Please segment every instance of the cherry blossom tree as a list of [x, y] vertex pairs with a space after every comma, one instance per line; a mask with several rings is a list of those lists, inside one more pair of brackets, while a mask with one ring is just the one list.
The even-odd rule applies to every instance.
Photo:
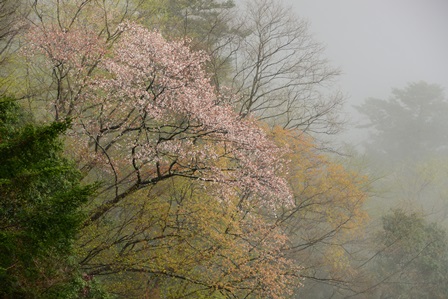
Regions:
[[[159, 33], [150, 31], [134, 23], [126, 22], [119, 26], [119, 37], [112, 46], [105, 39], [82, 27], [62, 30], [57, 26], [35, 27], [29, 36], [30, 43], [25, 52], [29, 56], [41, 54], [45, 61], [45, 70], [50, 71], [56, 88], [48, 97], [54, 119], [72, 118], [73, 126], [68, 142], [74, 147], [87, 180], [100, 177], [104, 182], [104, 188], [89, 207], [90, 215], [84, 226], [82, 266], [91, 274], [108, 275], [129, 271], [160, 275], [236, 296], [237, 292], [263, 294], [275, 298], [284, 292], [289, 278], [299, 279], [298, 272], [290, 269], [288, 260], [279, 249], [287, 241], [275, 224], [259, 216], [261, 209], [274, 218], [277, 208], [292, 203], [288, 184], [278, 174], [283, 164], [282, 155], [286, 152], [270, 141], [256, 119], [250, 116], [243, 118], [228, 105], [232, 100], [214, 90], [204, 70], [204, 65], [209, 57], [202, 52], [191, 52], [186, 41], [168, 42]], [[146, 214], [138, 214], [133, 199], [159, 201], [170, 189], [162, 189], [160, 195], [144, 197], [141, 193], [161, 188], [167, 181], [191, 181], [203, 191], [194, 195], [195, 201], [207, 196], [212, 218], [221, 206], [230, 207], [232, 219], [219, 218], [214, 220], [222, 233], [200, 232], [205, 235], [213, 233], [217, 255], [210, 259], [209, 269], [214, 269], [215, 279], [205, 281], [198, 271], [202, 265], [180, 267], [178, 261], [174, 261], [168, 270], [147, 262], [155, 252], [135, 245], [154, 239], [154, 232], [158, 232], [161, 239], [172, 240], [159, 231], [158, 224], [141, 226]], [[200, 220], [209, 216], [199, 211], [196, 217], [184, 215], [185, 210], [191, 211], [196, 205], [189, 205], [176, 212], [180, 205], [177, 201], [172, 210], [157, 216], [162, 220], [186, 218], [189, 233], [180, 248], [197, 243], [197, 259], [209, 249], [202, 247], [196, 226], [205, 224]], [[104, 232], [103, 238], [90, 233], [95, 230]], [[161, 242], [159, 255], [166, 247], [166, 243]], [[123, 255], [111, 254], [120, 249]], [[236, 231], [225, 228], [234, 225]], [[187, 258], [179, 252], [178, 257]], [[123, 217], [133, 214], [137, 217]]]
[[[86, 31], [61, 31], [54, 29], [43, 32], [35, 31], [30, 35], [31, 43], [29, 52], [45, 54], [56, 81], [70, 77], [72, 82], [79, 85], [77, 97], [68, 97], [64, 93], [64, 86], [60, 85], [52, 101], [55, 120], [72, 116], [77, 122], [79, 137], [87, 136], [96, 153], [103, 155], [105, 170], [110, 171], [118, 179], [129, 180], [131, 175], [135, 179], [136, 187], [154, 183], [168, 176], [179, 175], [212, 182], [225, 182], [228, 186], [261, 194], [284, 199], [288, 197], [288, 189], [285, 183], [274, 174], [282, 162], [275, 156], [282, 151], [267, 139], [263, 131], [252, 118], [242, 119], [233, 111], [231, 106], [223, 104], [219, 94], [215, 94], [202, 68], [208, 56], [201, 52], [191, 52], [183, 42], [166, 42], [161, 35], [131, 23], [125, 23], [121, 28], [123, 35], [110, 55], [104, 56], [104, 47], [94, 34]], [[229, 160], [233, 166], [224, 170], [208, 164], [208, 160], [212, 161]], [[123, 164], [132, 165], [132, 169], [125, 175], [117, 169]], [[93, 64], [98, 64], [96, 74], [91, 76]], [[63, 102], [68, 98], [72, 98], [70, 102]]]

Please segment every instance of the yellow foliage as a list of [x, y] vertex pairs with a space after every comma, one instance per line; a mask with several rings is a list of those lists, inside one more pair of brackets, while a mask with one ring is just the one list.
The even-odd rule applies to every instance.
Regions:
[[281, 218], [291, 240], [291, 251], [297, 262], [314, 273], [319, 270], [328, 275], [347, 278], [352, 272], [347, 254], [346, 244], [357, 237], [367, 219], [367, 215], [363, 208], [363, 204], [367, 198], [366, 187], [368, 182], [366, 177], [352, 171], [345, 169], [343, 165], [331, 161], [329, 157], [317, 149], [313, 138], [298, 131], [289, 131], [275, 126], [272, 131], [273, 138], [278, 145], [289, 150], [285, 157], [289, 163], [283, 174], [288, 180], [294, 194], [294, 207], [286, 208]]
[[[101, 221], [86, 227], [80, 240], [78, 249], [82, 267], [97, 274], [110, 273], [104, 282], [111, 292], [139, 297], [156, 290], [163, 293], [167, 298], [177, 298], [188, 293], [195, 298], [221, 298], [222, 294], [242, 294], [251, 290], [270, 294], [273, 298], [285, 292], [287, 283], [292, 282], [281, 274], [294, 271], [294, 267], [283, 256], [280, 250], [287, 240], [275, 226], [269, 224], [261, 216], [242, 209], [242, 199], [236, 197], [231, 201], [220, 201], [218, 189], [212, 185], [181, 178], [174, 178], [158, 184], [149, 190], [142, 190], [133, 194], [120, 203]], [[269, 291], [262, 290], [262, 285], [269, 286]]]

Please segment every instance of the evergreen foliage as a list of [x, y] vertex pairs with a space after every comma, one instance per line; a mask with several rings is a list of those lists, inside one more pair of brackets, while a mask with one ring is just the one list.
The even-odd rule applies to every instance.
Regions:
[[82, 186], [80, 182], [81, 176], [75, 165], [62, 156], [63, 146], [59, 137], [70, 125], [70, 121], [56, 122], [46, 125], [34, 124], [13, 98], [1, 98], [0, 103], [0, 267], [0, 297], [11, 298], [38, 298], [59, 297], [52, 289], [64, 289], [63, 284], [72, 285], [75, 273], [70, 257], [72, 253], [72, 243], [84, 218], [81, 207], [94, 191], [95, 185]]

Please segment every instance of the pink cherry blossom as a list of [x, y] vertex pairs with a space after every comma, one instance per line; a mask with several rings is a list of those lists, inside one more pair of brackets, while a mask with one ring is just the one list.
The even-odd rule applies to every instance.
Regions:
[[[226, 96], [217, 94], [204, 70], [208, 58], [205, 53], [190, 51], [187, 41], [168, 42], [157, 32], [152, 32], [134, 23], [127, 22], [120, 25], [121, 36], [111, 48], [110, 54], [105, 52], [106, 46], [101, 40], [89, 32], [75, 31], [66, 32], [56, 29], [32, 32], [30, 52], [44, 54], [50, 64], [72, 70], [68, 75], [79, 81], [78, 74], [88, 76], [81, 81], [76, 101], [70, 101], [76, 114], [74, 129], [79, 135], [79, 142], [87, 142], [95, 148], [95, 155], [105, 155], [103, 168], [114, 174], [116, 184], [125, 182], [137, 189], [174, 175], [184, 176], [219, 185], [226, 190], [221, 200], [227, 200], [243, 193], [263, 199], [265, 205], [272, 206], [290, 201], [290, 194], [286, 182], [276, 175], [283, 162], [280, 157], [283, 151], [272, 143], [253, 117], [241, 118], [228, 103], [233, 102], [222, 99]], [[117, 187], [116, 198], [129, 190]]]

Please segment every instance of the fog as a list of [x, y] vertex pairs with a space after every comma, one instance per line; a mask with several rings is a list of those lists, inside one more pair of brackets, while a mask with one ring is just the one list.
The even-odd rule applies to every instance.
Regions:
[[[430, 231], [440, 229], [441, 235], [446, 236], [448, 208], [448, 158], [447, 144], [448, 118], [447, 103], [448, 81], [448, 0], [410, 0], [380, 1], [342, 0], [337, 1], [313, 0], [285, 0], [300, 17], [308, 20], [313, 36], [326, 47], [326, 58], [342, 71], [337, 84], [346, 97], [345, 111], [348, 121], [345, 130], [339, 137], [365, 155], [366, 166], [359, 166], [367, 172], [372, 183], [372, 193], [365, 207], [370, 216], [369, 228], [365, 232], [366, 239], [371, 238], [365, 256], [371, 256], [368, 262], [362, 263], [359, 269], [366, 268], [376, 274], [379, 288], [373, 292], [372, 298], [392, 298], [398, 295], [402, 298], [446, 298], [448, 291], [445, 287], [439, 294], [423, 287], [433, 284], [433, 290], [442, 284], [430, 276], [438, 271], [427, 264], [413, 261], [432, 253], [427, 249], [438, 241]], [[313, 298], [333, 298], [334, 292], [325, 292], [317, 283], [315, 288], [308, 286]], [[433, 265], [444, 269], [445, 244], [433, 253], [436, 258]], [[371, 122], [376, 135], [356, 127]], [[353, 297], [366, 298], [363, 290], [374, 290], [371, 284]], [[381, 247], [381, 239], [378, 235], [394, 241]], [[441, 96], [431, 96], [429, 90], [434, 91]], [[381, 99], [367, 102], [369, 98]], [[408, 274], [413, 271], [420, 274]], [[362, 285], [362, 277], [358, 286]]]
[[[340, 88], [347, 96], [346, 110], [352, 121], [357, 122], [359, 118], [350, 106], [361, 104], [367, 97], [387, 98], [392, 88], [402, 88], [408, 83], [422, 80], [448, 88], [448, 36], [447, 32], [448, 24], [448, 2], [444, 0], [426, 0], [367, 1], [351, 0], [332, 1], [328, 0], [284, 0], [287, 4], [293, 6], [296, 13], [310, 22], [310, 29], [316, 39], [326, 45], [326, 57], [336, 66], [340, 67], [342, 74], [339, 81]], [[347, 129], [349, 134], [345, 134], [349, 140], [354, 140], [351, 135], [355, 134], [352, 123]]]
[[[285, 0], [285, 4], [292, 6], [297, 15], [308, 20], [313, 36], [326, 47], [325, 57], [334, 65], [340, 68], [341, 72], [337, 85], [346, 96], [345, 112], [348, 120], [344, 131], [339, 137], [361, 150], [371, 135], [356, 127], [367, 122], [366, 116], [358, 113], [354, 106], [359, 106], [369, 98], [388, 100], [394, 88], [402, 89], [412, 82], [424, 81], [438, 85], [444, 90], [446, 99], [448, 87], [448, 1], [440, 0], [359, 1], [355, 0], [326, 1], [321, 0]], [[414, 134], [410, 128], [408, 134], [413, 135], [414, 146], [408, 146], [410, 152], [419, 142], [423, 143], [419, 134]], [[429, 129], [426, 134], [442, 134]], [[415, 160], [409, 164], [417, 165], [419, 161]], [[430, 109], [429, 101], [423, 105]], [[421, 126], [416, 125], [417, 130], [421, 130]], [[433, 136], [433, 140], [437, 140], [437, 136]], [[402, 152], [403, 156], [409, 154]]]

